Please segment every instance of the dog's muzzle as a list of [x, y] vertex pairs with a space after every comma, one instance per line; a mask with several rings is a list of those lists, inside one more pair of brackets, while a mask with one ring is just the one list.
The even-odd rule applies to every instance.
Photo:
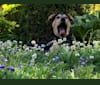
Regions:
[[66, 24], [64, 20], [64, 19], [60, 21], [62, 22], [58, 25], [57, 29], [58, 27], [58, 32], [61, 37], [65, 37], [66, 33], [67, 24]]

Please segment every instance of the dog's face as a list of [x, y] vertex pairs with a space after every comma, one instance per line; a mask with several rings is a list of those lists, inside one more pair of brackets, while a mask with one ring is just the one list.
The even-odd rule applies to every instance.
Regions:
[[53, 33], [57, 36], [61, 38], [64, 37], [68, 36], [70, 31], [71, 21], [72, 19], [73, 21], [73, 17], [69, 15], [58, 13], [59, 14], [54, 14], [50, 15], [48, 19], [51, 20], [52, 20], [52, 25]]

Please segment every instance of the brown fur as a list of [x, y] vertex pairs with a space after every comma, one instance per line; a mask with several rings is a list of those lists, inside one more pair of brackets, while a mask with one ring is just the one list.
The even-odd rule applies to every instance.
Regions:
[[71, 21], [69, 20], [73, 20], [73, 17], [71, 15], [67, 14], [68, 15], [64, 14], [59, 14], [61, 13], [57, 14], [51, 14], [48, 18], [48, 20], [52, 20], [52, 28], [54, 35], [60, 38], [62, 37], [58, 32], [58, 27], [57, 29], [58, 26], [61, 22], [62, 17], [64, 19], [65, 19], [66, 26], [67, 24], [66, 31], [64, 37], [68, 36], [70, 32]]

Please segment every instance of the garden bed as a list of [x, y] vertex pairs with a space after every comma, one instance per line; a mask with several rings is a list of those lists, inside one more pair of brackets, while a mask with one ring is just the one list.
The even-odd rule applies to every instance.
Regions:
[[[36, 45], [36, 47], [29, 47], [25, 45], [22, 46], [22, 41], [16, 42], [18, 41], [13, 41], [8, 40], [5, 42], [0, 41], [0, 78], [3, 79], [96, 79], [100, 78], [100, 41], [96, 41], [93, 43], [97, 43], [93, 47], [89, 45], [87, 46], [83, 46], [85, 45], [79, 42], [73, 42], [74, 44], [71, 48], [71, 50], [67, 45], [67, 44], [60, 45], [59, 48], [58, 48], [54, 50], [49, 53], [44, 53], [44, 49], [39, 46]], [[81, 47], [80, 49], [80, 45], [83, 45], [82, 49]]]

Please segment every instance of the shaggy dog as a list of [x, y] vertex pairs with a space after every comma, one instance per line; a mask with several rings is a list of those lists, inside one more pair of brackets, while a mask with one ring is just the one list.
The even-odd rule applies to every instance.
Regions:
[[[68, 43], [69, 46], [73, 45], [72, 44], [72, 33], [70, 27], [71, 27], [71, 23], [75, 20], [73, 18], [70, 14], [58, 13], [53, 13], [55, 14], [51, 14], [48, 18], [48, 20], [49, 26], [47, 30], [47, 35], [49, 35], [45, 37], [48, 37], [43, 39], [44, 40], [40, 39], [39, 38], [39, 42], [38, 40], [37, 43], [40, 47], [42, 45], [40, 44], [45, 44], [45, 46], [43, 47], [45, 51], [45, 52], [50, 50], [50, 48], [54, 45], [56, 45], [54, 44], [58, 42], [55, 42], [59, 39], [61, 39], [65, 38], [67, 39], [63, 42], [59, 44], [66, 43]], [[31, 45], [30, 43], [26, 44], [29, 46], [33, 46], [31, 42]]]
[[[51, 31], [48, 30], [48, 34], [49, 34], [51, 35], [47, 38], [51, 38], [50, 39], [49, 41], [51, 42], [48, 42], [45, 48], [45, 50], [48, 50], [53, 44], [52, 40], [56, 40], [66, 38], [67, 40], [61, 43], [68, 43], [69, 46], [73, 45], [72, 44], [72, 33], [70, 27], [71, 27], [71, 23], [75, 20], [73, 18], [70, 14], [58, 13], [53, 13], [55, 14], [51, 14], [48, 18], [49, 23], [50, 21], [51, 28], [50, 29]], [[51, 36], [52, 34], [52, 37], [49, 37]]]

